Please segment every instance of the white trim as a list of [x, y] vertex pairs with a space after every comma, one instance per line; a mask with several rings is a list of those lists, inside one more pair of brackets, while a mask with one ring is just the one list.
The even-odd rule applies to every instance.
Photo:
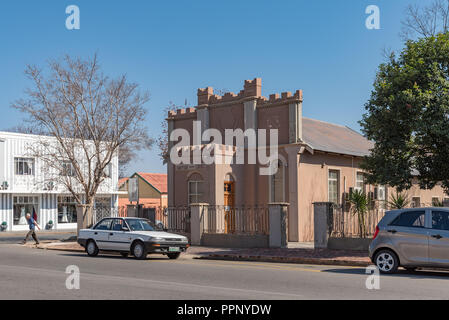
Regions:
[[329, 181], [330, 183], [330, 178], [329, 176], [331, 171], [336, 172], [337, 172], [337, 203], [335, 204], [340, 204], [340, 189], [341, 189], [340, 185], [341, 179], [340, 181], [341, 175], [341, 171], [340, 169], [328, 168], [327, 173], [327, 199], [330, 203], [330, 193], [329, 186], [330, 188]]

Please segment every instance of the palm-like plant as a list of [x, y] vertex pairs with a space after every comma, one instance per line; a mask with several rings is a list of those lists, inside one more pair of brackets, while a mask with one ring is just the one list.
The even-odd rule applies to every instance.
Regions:
[[389, 202], [388, 200], [388, 204], [391, 210], [392, 209], [402, 209], [408, 206], [409, 206], [410, 202], [409, 198], [407, 194], [408, 193], [396, 192], [396, 195], [392, 194], [392, 195]]
[[367, 235], [365, 220], [365, 216], [368, 211], [368, 199], [365, 193], [360, 190], [354, 190], [349, 196], [349, 201], [351, 204], [351, 209], [354, 215], [358, 215], [359, 230], [360, 236], [364, 239]]

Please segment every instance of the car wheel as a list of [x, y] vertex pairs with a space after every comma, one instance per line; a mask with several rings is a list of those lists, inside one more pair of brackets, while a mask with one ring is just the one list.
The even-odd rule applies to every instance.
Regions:
[[99, 250], [94, 240], [89, 240], [86, 246], [86, 251], [89, 256], [94, 257], [98, 255], [99, 251]]
[[177, 259], [179, 258], [181, 253], [177, 252], [179, 253], [168, 253], [167, 255], [169, 259]]
[[133, 256], [137, 259], [141, 260], [146, 258], [147, 254], [145, 247], [143, 243], [139, 241], [134, 244], [132, 250]]
[[376, 265], [382, 274], [383, 273], [388, 274], [392, 274], [396, 272], [399, 266], [399, 261], [396, 254], [390, 250], [386, 249], [384, 249], [379, 251], [376, 255], [374, 260]]
[[129, 253], [127, 252], [122, 252], [120, 253], [122, 257], [127, 258], [129, 255]]

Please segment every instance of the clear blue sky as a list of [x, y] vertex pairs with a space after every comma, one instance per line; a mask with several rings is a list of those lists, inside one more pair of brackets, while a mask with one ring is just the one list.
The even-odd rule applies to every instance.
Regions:
[[[21, 124], [21, 115], [10, 107], [11, 102], [21, 97], [29, 84], [22, 73], [26, 64], [44, 65], [48, 58], [57, 58], [66, 53], [74, 55], [87, 56], [98, 53], [104, 72], [113, 76], [126, 73], [130, 79], [151, 93], [148, 125], [152, 136], [157, 137], [164, 114], [162, 110], [170, 101], [183, 105], [186, 98], [190, 105], [195, 105], [197, 88], [209, 86], [239, 92], [245, 79], [262, 78], [264, 95], [284, 91], [304, 90], [304, 116], [346, 125], [358, 130], [364, 104], [369, 97], [377, 66], [383, 61], [382, 48], [400, 49], [402, 45], [399, 34], [401, 28], [400, 21], [407, 5], [419, 1], [405, 0], [314, 0], [269, 1], [257, 0], [234, 1], [194, 0], [152, 1], [148, 0], [113, 1], [72, 0], [2, 1], [0, 8], [0, 130]], [[140, 153], [140, 159], [132, 164], [129, 171], [165, 172], [156, 145], [152, 151]], [[65, 26], [65, 8], [72, 4], [78, 5], [81, 12], [81, 30], [68, 31]], [[369, 30], [365, 28], [365, 8], [371, 4], [379, 6], [381, 15], [381, 30]]]

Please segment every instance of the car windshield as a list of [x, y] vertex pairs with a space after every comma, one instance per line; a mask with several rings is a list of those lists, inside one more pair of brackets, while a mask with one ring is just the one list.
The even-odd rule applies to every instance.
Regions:
[[155, 228], [149, 220], [141, 219], [127, 219], [126, 221], [132, 231], [153, 231], [156, 229]]

